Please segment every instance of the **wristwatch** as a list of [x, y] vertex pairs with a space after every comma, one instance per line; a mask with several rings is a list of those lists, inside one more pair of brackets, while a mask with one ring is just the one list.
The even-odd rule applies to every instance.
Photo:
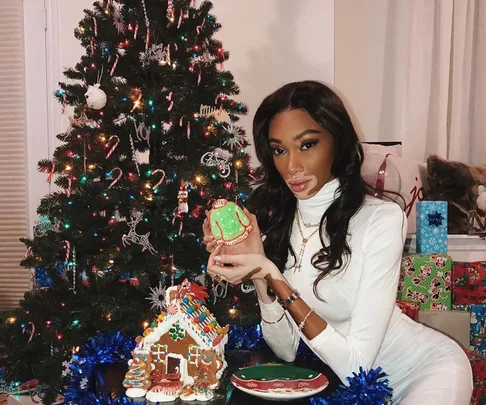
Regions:
[[279, 304], [283, 307], [284, 310], [287, 310], [290, 305], [296, 300], [300, 298], [300, 293], [296, 290], [294, 290], [292, 294], [288, 297], [282, 300], [280, 299], [278, 299]]

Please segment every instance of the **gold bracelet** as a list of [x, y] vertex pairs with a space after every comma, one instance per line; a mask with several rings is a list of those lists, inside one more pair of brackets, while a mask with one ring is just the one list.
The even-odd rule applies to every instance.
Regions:
[[263, 316], [261, 316], [261, 320], [265, 323], [270, 324], [275, 324], [281, 321], [283, 318], [285, 314], [285, 311], [278, 320], [274, 321], [268, 321], [263, 318]]
[[305, 326], [305, 324], [307, 320], [314, 311], [315, 313], [315, 311], [312, 307], [311, 310], [309, 312], [298, 326], [299, 333], [300, 331], [301, 333]]

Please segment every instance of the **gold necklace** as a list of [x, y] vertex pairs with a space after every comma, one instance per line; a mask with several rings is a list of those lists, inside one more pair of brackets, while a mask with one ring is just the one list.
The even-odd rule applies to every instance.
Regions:
[[297, 205], [297, 211], [300, 218], [305, 228], [313, 228], [318, 227], [320, 226], [320, 222], [316, 224], [306, 223], [305, 223], [303, 218], [299, 207]]
[[320, 228], [315, 229], [307, 238], [305, 237], [304, 236], [299, 216], [298, 214], [297, 219], [297, 223], [299, 232], [302, 238], [302, 245], [300, 250], [298, 256], [294, 270], [294, 273], [299, 272], [302, 266], [303, 259], [306, 245], [313, 235], [314, 235], [318, 232]]

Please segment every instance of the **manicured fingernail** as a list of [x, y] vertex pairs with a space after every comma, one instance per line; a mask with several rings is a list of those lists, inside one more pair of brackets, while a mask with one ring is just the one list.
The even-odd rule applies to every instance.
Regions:
[[215, 256], [214, 259], [214, 260], [218, 262], [221, 261], [221, 256], [217, 255], [219, 256]]

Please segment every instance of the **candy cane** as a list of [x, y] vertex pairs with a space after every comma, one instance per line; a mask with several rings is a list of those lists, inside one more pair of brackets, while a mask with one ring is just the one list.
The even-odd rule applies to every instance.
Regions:
[[181, 25], [182, 21], [183, 14], [182, 9], [180, 12], [179, 19], [177, 27], [177, 29], [179, 29]]
[[137, 37], [139, 28], [139, 25], [137, 21], [134, 32], [134, 38], [136, 41]]
[[173, 93], [174, 92], [170, 92], [168, 96], [166, 96], [166, 98], [169, 102], [170, 100], [170, 104], [168, 108], [168, 111], [171, 111], [173, 107], [174, 103], [172, 99]]
[[112, 174], [113, 172], [113, 171], [118, 170], [120, 172], [119, 174], [112, 182], [109, 186], [108, 189], [112, 188], [120, 179], [122, 177], [123, 173], [122, 169], [118, 167], [114, 167], [116, 168], [112, 169]]
[[146, 52], [147, 52], [149, 48], [150, 38], [150, 29], [151, 28], [147, 27], [146, 37], [145, 46], [146, 44], [145, 48]]
[[162, 173], [162, 177], [161, 178], [152, 188], [153, 190], [159, 187], [160, 185], [164, 180], [166, 175], [164, 171], [162, 169], [158, 169], [154, 171], [153, 170], [152, 175], [159, 173]]
[[33, 325], [32, 326], [30, 334], [28, 341], [28, 343], [30, 343], [34, 335], [35, 331], [35, 326], [32, 322], [28, 322], [29, 325]]
[[61, 114], [62, 116], [65, 112], [67, 104], [67, 99], [65, 94], [64, 93], [63, 98], [61, 110]]
[[204, 19], [201, 25], [200, 25], [196, 27], [196, 31], [197, 35], [199, 35], [201, 30], [204, 26], [206, 21], [206, 18], [204, 18]]
[[69, 197], [71, 196], [72, 184], [72, 178], [70, 178], [72, 177], [68, 178], [68, 186], [66, 190], [66, 194], [68, 198]]
[[170, 44], [168, 44], [166, 48], [166, 60], [169, 65], [171, 64], [171, 57]]
[[53, 161], [52, 164], [51, 170], [48, 174], [46, 182], [50, 183], [53, 175], [55, 171], [55, 165]]
[[112, 139], [116, 139], [116, 141], [108, 153], [107, 152], [106, 158], [109, 158], [118, 146], [120, 141], [119, 137], [116, 135], [111, 135], [109, 139], [105, 146], [106, 147], [108, 147]]
[[107, 0], [106, 6], [105, 7], [105, 11], [108, 11], [108, 9], [111, 3], [111, 0]]
[[98, 34], [98, 28], [97, 21], [95, 17], [93, 17], [94, 29], [95, 36], [99, 35]]
[[65, 240], [64, 240], [66, 252], [65, 258], [65, 262], [68, 262], [70, 257], [71, 251], [71, 245], [69, 241]]
[[91, 56], [93, 56], [95, 52], [94, 47], [94, 37], [91, 37], [90, 42]]
[[119, 56], [120, 55], [116, 54], [116, 59], [114, 64], [110, 72], [110, 76], [113, 76], [115, 70], [119, 61]]
[[183, 121], [184, 117], [181, 117], [179, 122], [179, 126], [182, 127], [183, 123]]
[[191, 126], [189, 120], [187, 123], [187, 138], [190, 139], [191, 131]]

